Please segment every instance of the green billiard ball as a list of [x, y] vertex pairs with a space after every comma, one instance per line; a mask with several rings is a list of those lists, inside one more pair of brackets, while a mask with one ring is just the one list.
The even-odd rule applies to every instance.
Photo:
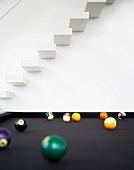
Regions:
[[56, 135], [53, 135], [45, 137], [41, 143], [41, 150], [44, 157], [50, 161], [58, 161], [65, 156], [65, 155], [67, 151], [67, 145], [65, 141], [61, 136]]
[[45, 115], [48, 120], [53, 120], [54, 118], [54, 114], [51, 112], [47, 112], [46, 115]]

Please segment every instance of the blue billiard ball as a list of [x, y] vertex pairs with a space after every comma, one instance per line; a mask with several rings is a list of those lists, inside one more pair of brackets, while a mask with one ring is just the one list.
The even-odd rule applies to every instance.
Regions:
[[125, 120], [126, 116], [126, 113], [125, 112], [122, 112], [118, 113], [118, 118], [121, 120]]

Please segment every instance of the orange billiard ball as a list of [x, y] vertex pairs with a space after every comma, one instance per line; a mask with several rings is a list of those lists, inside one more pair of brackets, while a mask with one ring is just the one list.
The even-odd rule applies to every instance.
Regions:
[[106, 112], [101, 112], [100, 115], [100, 119], [104, 120], [108, 117], [108, 113]]
[[76, 122], [80, 121], [81, 117], [82, 116], [78, 113], [73, 113], [72, 116], [72, 120]]
[[105, 119], [104, 122], [104, 127], [107, 129], [111, 130], [115, 129], [117, 124], [116, 119], [112, 117], [109, 117]]

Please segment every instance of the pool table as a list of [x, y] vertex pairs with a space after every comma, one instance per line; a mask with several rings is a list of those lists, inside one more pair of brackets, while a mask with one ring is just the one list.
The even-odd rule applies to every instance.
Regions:
[[[103, 121], [98, 117], [87, 117], [82, 116], [80, 122], [73, 122], [65, 123], [62, 119], [62, 115], [61, 117], [57, 117], [53, 120], [49, 121], [44, 117], [24, 117], [28, 124], [27, 130], [23, 132], [19, 132], [14, 128], [14, 123], [17, 118], [16, 116], [12, 116], [7, 119], [0, 122], [0, 127], [4, 127], [10, 130], [12, 136], [12, 140], [8, 148], [0, 150], [0, 170], [134, 170], [134, 118], [127, 117], [124, 121], [120, 120], [116, 117], [117, 123], [117, 128], [114, 130], [108, 130], [104, 128]], [[50, 162], [43, 157], [41, 151], [41, 142], [46, 135], [51, 135], [56, 134], [62, 136], [66, 140], [67, 144], [67, 153], [63, 159], [56, 163]]]

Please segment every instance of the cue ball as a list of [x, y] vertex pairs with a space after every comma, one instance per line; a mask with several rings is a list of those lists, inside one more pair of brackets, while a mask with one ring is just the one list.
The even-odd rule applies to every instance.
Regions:
[[0, 128], [0, 149], [3, 149], [7, 148], [11, 141], [11, 133], [9, 132], [10, 131], [4, 128]]
[[107, 129], [111, 130], [116, 128], [116, 126], [117, 122], [116, 122], [115, 118], [111, 117], [109, 117], [105, 119], [104, 122], [104, 127]]
[[121, 120], [125, 120], [126, 116], [126, 113], [125, 112], [122, 112], [118, 113], [118, 118]]
[[15, 121], [15, 127], [17, 131], [22, 132], [26, 130], [27, 126], [27, 122], [23, 119], [19, 119]]
[[47, 160], [51, 161], [56, 162], [63, 158], [65, 155], [67, 151], [67, 145], [65, 141], [61, 136], [55, 135], [51, 135], [46, 137], [42, 140], [41, 145], [41, 150], [43, 155]]

